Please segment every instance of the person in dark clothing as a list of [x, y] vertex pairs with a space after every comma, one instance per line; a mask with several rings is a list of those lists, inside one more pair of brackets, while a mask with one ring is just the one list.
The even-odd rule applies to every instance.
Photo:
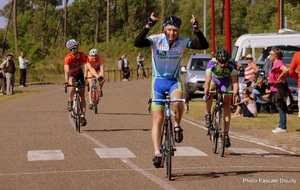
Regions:
[[1, 65], [1, 69], [4, 70], [5, 74], [6, 82], [6, 91], [7, 95], [13, 95], [14, 93], [14, 87], [15, 75], [14, 77], [15, 71], [15, 63], [13, 59], [14, 55], [12, 53], [8, 53], [10, 54], [7, 54], [7, 57]]

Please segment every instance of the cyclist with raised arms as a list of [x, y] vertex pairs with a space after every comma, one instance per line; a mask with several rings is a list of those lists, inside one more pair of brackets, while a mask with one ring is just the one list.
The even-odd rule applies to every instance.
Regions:
[[[152, 83], [151, 98], [156, 99], [165, 99], [165, 92], [167, 91], [172, 98], [182, 98], [183, 93], [182, 84], [180, 77], [180, 66], [183, 53], [185, 48], [198, 49], [207, 49], [209, 45], [203, 34], [198, 27], [198, 23], [193, 14], [190, 23], [198, 39], [193, 40], [189, 38], [180, 36], [179, 35], [181, 24], [181, 20], [175, 16], [170, 16], [166, 17], [163, 23], [164, 33], [151, 35], [147, 37], [146, 36], [150, 29], [156, 24], [157, 20], [153, 12], [147, 19], [147, 24], [135, 40], [134, 45], [137, 47], [151, 47], [152, 53]], [[162, 125], [164, 116], [164, 108], [163, 103], [154, 102], [152, 107], [153, 113], [152, 138], [155, 154], [153, 161], [154, 166], [158, 168], [161, 166], [162, 158], [160, 151], [160, 145]], [[179, 143], [183, 140], [182, 128], [180, 126], [181, 119], [183, 114], [183, 103], [174, 103], [175, 111], [175, 125], [174, 129], [175, 133], [175, 141]]]
[[[85, 74], [85, 78], [88, 80], [90, 88], [91, 90], [93, 83], [92, 78], [95, 77], [98, 79], [99, 83], [100, 92], [99, 95], [101, 97], [103, 96], [103, 92], [102, 89], [105, 81], [104, 80], [104, 59], [99, 54], [97, 49], [94, 48], [89, 51], [89, 53], [88, 60], [86, 64]], [[92, 92], [90, 89], [89, 94], [89, 109], [93, 109], [92, 96]]]
[[[69, 84], [70, 85], [75, 85], [75, 82], [79, 82], [81, 84], [85, 84], [84, 79], [84, 75], [82, 70], [82, 66], [87, 62], [88, 58], [88, 57], [85, 53], [78, 51], [78, 44], [76, 40], [74, 39], [70, 39], [72, 40], [67, 41], [66, 46], [68, 48], [70, 52], [65, 56], [64, 61], [64, 68], [65, 86]], [[86, 107], [85, 94], [85, 88], [80, 88], [79, 91], [80, 99], [81, 103], [82, 111], [81, 125], [84, 126], [88, 123], [87, 122], [85, 118]], [[71, 88], [69, 94], [67, 107], [68, 111], [72, 111], [72, 109], [73, 97], [75, 92], [75, 88]]]
[[[206, 79], [204, 92], [206, 92], [205, 99], [206, 103], [206, 107], [205, 124], [207, 128], [211, 128], [211, 110], [213, 99], [213, 95], [210, 95], [209, 92], [218, 89], [224, 92], [230, 91], [234, 91], [234, 97], [238, 95], [238, 86], [237, 75], [236, 64], [230, 60], [231, 57], [228, 51], [224, 49], [219, 49], [216, 54], [216, 61], [210, 61], [207, 66], [206, 73]], [[230, 108], [232, 100], [232, 94], [225, 94], [223, 101], [224, 110], [225, 114], [225, 147], [227, 148], [231, 146], [230, 139], [228, 134], [230, 125]]]

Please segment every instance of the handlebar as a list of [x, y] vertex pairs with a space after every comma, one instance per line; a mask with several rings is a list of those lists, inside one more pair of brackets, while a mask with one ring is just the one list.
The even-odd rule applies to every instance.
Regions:
[[73, 85], [67, 84], [68, 85], [64, 85], [65, 93], [67, 93], [67, 88], [69, 87], [73, 87], [77, 88], [75, 87], [81, 88], [85, 88], [85, 86], [88, 86], [88, 90], [89, 89], [89, 85], [88, 84], [84, 84], [78, 85], [77, 84]]
[[190, 112], [189, 111], [189, 104], [188, 100], [184, 99], [154, 99], [150, 98], [148, 102], [148, 110], [150, 114], [151, 110], [151, 103], [154, 102], [161, 102], [163, 103], [168, 102], [172, 103], [177, 102], [184, 102], [186, 107], [186, 113]]

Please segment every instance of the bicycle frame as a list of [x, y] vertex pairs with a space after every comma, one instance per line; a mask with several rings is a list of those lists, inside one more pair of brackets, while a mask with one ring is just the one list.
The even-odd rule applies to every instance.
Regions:
[[233, 92], [231, 91], [227, 92], [223, 92], [219, 90], [215, 90], [217, 91], [209, 91], [210, 94], [215, 93], [216, 102], [213, 108], [212, 121], [212, 125], [209, 130], [210, 138], [212, 145], [212, 149], [214, 153], [217, 153], [217, 149], [218, 145], [221, 152], [221, 156], [223, 157], [225, 152], [225, 125], [226, 125], [224, 112], [223, 103], [224, 95], [227, 94], [232, 94]]
[[176, 102], [185, 102], [187, 107], [186, 108], [186, 112], [188, 112], [188, 102], [184, 99], [171, 99], [167, 92], [166, 93], [166, 98], [164, 99], [150, 99], [148, 103], [148, 109], [150, 113], [150, 111], [152, 102], [160, 102], [164, 103], [165, 107], [165, 112], [162, 130], [161, 141], [162, 164], [162, 168], [164, 167], [164, 163], [166, 162], [167, 168], [166, 167], [168, 179], [171, 180], [172, 174], [172, 170], [171, 172], [172, 166], [172, 161], [171, 157], [174, 156], [174, 151], [176, 151], [175, 141], [174, 141], [172, 121], [171, 112], [171, 103]]
[[97, 86], [97, 80], [94, 76], [92, 79], [92, 84], [93, 82], [92, 86], [91, 91], [92, 89], [92, 96], [93, 106], [95, 114], [99, 113], [98, 112], [98, 108], [97, 104], [98, 105], [100, 100], [98, 87]]
[[67, 87], [73, 87], [75, 88], [75, 92], [73, 98], [73, 104], [71, 113], [71, 117], [73, 118], [76, 130], [76, 131], [80, 132], [81, 119], [82, 113], [81, 103], [80, 99], [79, 90], [81, 88], [85, 88], [86, 85], [79, 85], [79, 83], [77, 82], [75, 82], [75, 85], [69, 85], [65, 86], [65, 94], [67, 91]]

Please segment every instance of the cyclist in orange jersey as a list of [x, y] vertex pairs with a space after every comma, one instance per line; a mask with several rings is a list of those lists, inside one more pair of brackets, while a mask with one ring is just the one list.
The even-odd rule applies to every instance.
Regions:
[[[96, 77], [97, 78], [99, 82], [99, 86], [100, 90], [99, 95], [101, 97], [103, 96], [103, 92], [102, 89], [105, 81], [104, 78], [104, 60], [99, 54], [97, 49], [94, 48], [89, 51], [89, 53], [88, 60], [86, 64], [85, 74], [85, 78], [88, 79], [89, 85], [91, 90], [93, 83], [91, 78], [94, 77]], [[90, 89], [89, 94], [89, 109], [93, 109], [92, 98], [92, 92]]]
[[[85, 53], [81, 52], [78, 51], [78, 44], [76, 40], [75, 39], [71, 39], [66, 43], [66, 47], [68, 48], [70, 52], [65, 56], [64, 61], [64, 66], [65, 86], [69, 84], [70, 85], [75, 85], [75, 82], [79, 82], [81, 84], [85, 84], [84, 77], [82, 69], [82, 66], [88, 61], [88, 57]], [[82, 110], [82, 114], [81, 125], [84, 126], [88, 123], [87, 122], [85, 118], [86, 107], [85, 94], [85, 88], [80, 88], [79, 91], [80, 98]], [[72, 109], [73, 97], [75, 92], [75, 88], [71, 88], [69, 94], [67, 107], [68, 111], [72, 111]]]

